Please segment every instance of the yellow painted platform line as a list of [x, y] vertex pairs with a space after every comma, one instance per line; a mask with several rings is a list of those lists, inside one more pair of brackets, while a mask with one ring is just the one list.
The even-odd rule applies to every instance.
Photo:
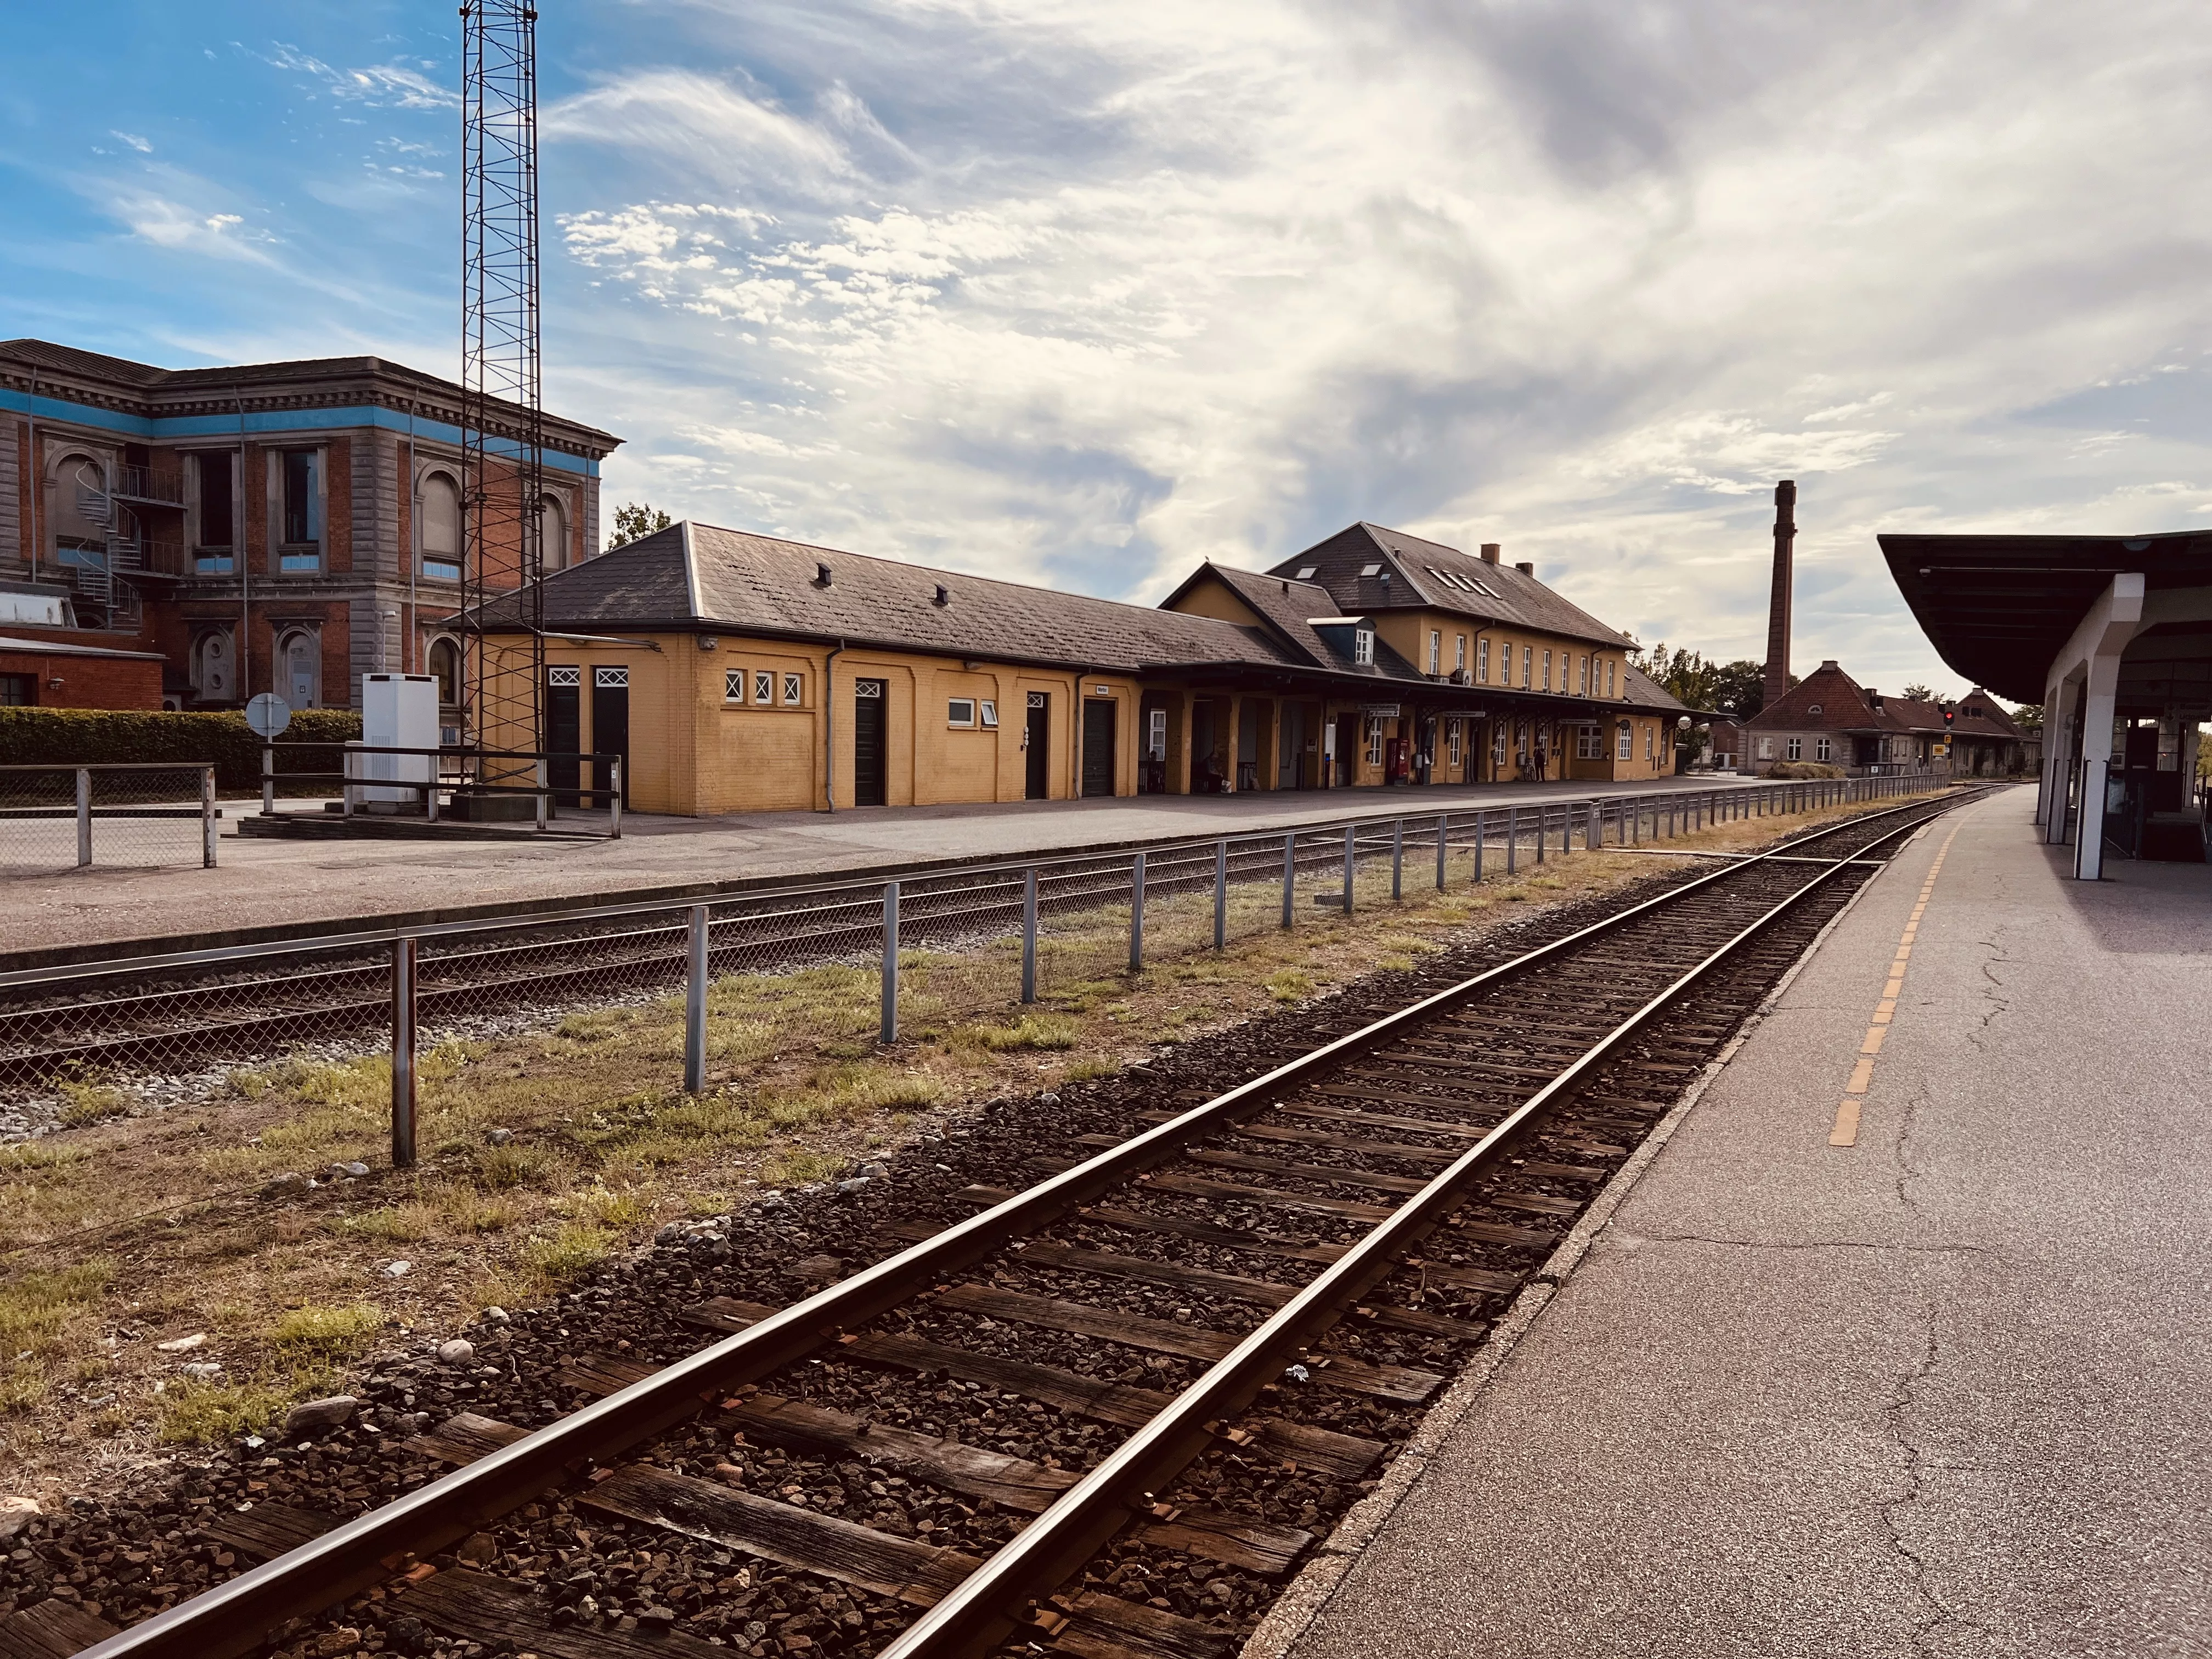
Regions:
[[1961, 826], [1954, 825], [1934, 860], [1902, 933], [1877, 1006], [1872, 1015], [1856, 1060], [1837, 1109], [1827, 1145], [1837, 1147], [1856, 1146], [1863, 1100], [1871, 1085], [1877, 1057], [1895, 1015], [1918, 928], [1950, 848]]

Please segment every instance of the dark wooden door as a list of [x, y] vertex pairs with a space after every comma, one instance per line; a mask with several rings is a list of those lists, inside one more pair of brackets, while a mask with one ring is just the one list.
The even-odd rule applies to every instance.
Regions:
[[580, 669], [550, 669], [546, 696], [545, 750], [553, 758], [548, 761], [548, 781], [556, 792], [556, 805], [574, 807], [580, 804], [580, 763], [576, 757], [582, 750]]
[[854, 805], [879, 806], [885, 804], [888, 743], [887, 685], [884, 680], [862, 679], [855, 682], [854, 727]]
[[1032, 692], [1028, 694], [1025, 759], [1025, 798], [1030, 799], [1048, 799], [1049, 693]]
[[1083, 796], [1112, 796], [1115, 792], [1115, 703], [1106, 700], [1091, 700], [1083, 704], [1082, 789]]
[[[625, 668], [595, 668], [592, 708], [592, 752], [621, 757], [622, 799], [626, 805], [631, 794], [629, 708], [629, 671]], [[594, 763], [594, 787], [603, 805], [613, 793], [612, 763], [604, 760]]]

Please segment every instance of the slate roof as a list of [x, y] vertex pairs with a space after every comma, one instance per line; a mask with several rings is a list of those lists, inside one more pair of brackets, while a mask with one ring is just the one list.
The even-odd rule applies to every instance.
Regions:
[[1956, 720], [1947, 728], [1941, 703], [1881, 694], [1860, 685], [1831, 659], [1747, 722], [1752, 730], [1899, 733], [1936, 737], [1973, 738], [2019, 742], [2026, 734], [1986, 692], [1977, 687], [1959, 702]]
[[[1505, 563], [1494, 563], [1450, 547], [1362, 520], [1270, 568], [1269, 574], [1296, 579], [1296, 572], [1312, 566], [1312, 582], [1327, 589], [1346, 614], [1365, 614], [1392, 608], [1425, 607], [1463, 614], [1481, 621], [1626, 647], [1633, 643], [1529, 575]], [[1372, 577], [1359, 574], [1370, 565], [1382, 567]]]
[[[546, 629], [601, 635], [671, 630], [715, 630], [911, 649], [951, 658], [980, 658], [1133, 672], [1147, 667], [1246, 665], [1267, 667], [1307, 666], [1261, 629], [770, 538], [686, 521], [548, 577], [544, 584]], [[488, 606], [494, 623], [517, 614], [511, 599]], [[816, 578], [825, 565], [831, 579], [825, 587]], [[940, 584], [949, 602], [934, 602]]]
[[[1339, 679], [1448, 690], [1463, 696], [1510, 695], [1506, 688], [1449, 687], [1429, 678], [1377, 640], [1375, 664], [1359, 665], [1333, 650], [1311, 623], [1340, 609], [1322, 586], [1212, 563], [1200, 568], [1231, 586], [1263, 620], [1255, 625], [1076, 594], [684, 521], [544, 579], [544, 625], [548, 633], [617, 638], [652, 633], [718, 631], [917, 651], [932, 654], [1125, 672], [1218, 667], [1326, 673]], [[1631, 668], [1618, 705], [1679, 713], [1684, 706]], [[492, 627], [516, 622], [520, 605], [510, 595], [485, 607]], [[941, 584], [948, 603], [934, 602]]]

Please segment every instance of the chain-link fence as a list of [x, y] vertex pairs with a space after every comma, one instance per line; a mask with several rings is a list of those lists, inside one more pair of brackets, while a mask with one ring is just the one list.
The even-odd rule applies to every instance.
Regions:
[[48, 873], [88, 866], [143, 866], [184, 863], [215, 866], [216, 820], [214, 766], [116, 763], [76, 767], [0, 766], [0, 874]]
[[963, 1029], [985, 1044], [1038, 1045], [1041, 1018], [1125, 993], [1130, 973], [1311, 921], [1380, 910], [1429, 891], [1504, 878], [1601, 847], [1635, 848], [1714, 823], [1929, 793], [1948, 781], [1932, 775], [1808, 781], [1372, 817], [1111, 854], [933, 871], [911, 878], [781, 887], [687, 904], [621, 905], [0, 973], [0, 1095], [61, 1087], [171, 1087], [196, 1075], [251, 1080], [258, 1068], [368, 1058], [391, 1066], [395, 1161], [411, 1161], [415, 1056], [423, 1046], [538, 1031], [582, 1050], [619, 1034], [641, 1089], [680, 1081], [694, 1093], [793, 1054], [858, 1060], [900, 1038], [936, 1038]]

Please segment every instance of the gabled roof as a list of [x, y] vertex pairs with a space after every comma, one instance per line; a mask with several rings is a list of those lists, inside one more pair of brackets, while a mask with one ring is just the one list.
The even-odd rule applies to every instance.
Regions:
[[[601, 634], [727, 629], [735, 632], [914, 650], [956, 659], [981, 657], [1130, 673], [1150, 666], [1305, 666], [1259, 628], [926, 567], [685, 521], [549, 577], [544, 581], [544, 626], [549, 631]], [[487, 607], [494, 624], [517, 613], [511, 598]]]
[[1207, 562], [1200, 566], [1162, 603], [1162, 609], [1171, 609], [1191, 587], [1209, 575], [1219, 580], [1260, 617], [1279, 646], [1304, 664], [1366, 678], [1426, 679], [1416, 668], [1377, 638], [1373, 664], [1360, 665], [1346, 653], [1335, 650], [1313, 624], [1315, 619], [1330, 616], [1339, 610], [1332, 595], [1321, 586]]
[[[1455, 612], [1488, 623], [1565, 635], [1621, 648], [1631, 641], [1526, 573], [1399, 531], [1361, 521], [1270, 568], [1269, 575], [1310, 580], [1328, 590], [1335, 605], [1350, 614], [1418, 606]], [[1311, 578], [1298, 578], [1297, 572], [1311, 568]]]
[[2019, 741], [2025, 734], [1988, 693], [1977, 687], [1956, 705], [1956, 719], [1947, 727], [1941, 702], [1885, 694], [1861, 686], [1831, 659], [1747, 722], [1753, 729], [1972, 737]]

